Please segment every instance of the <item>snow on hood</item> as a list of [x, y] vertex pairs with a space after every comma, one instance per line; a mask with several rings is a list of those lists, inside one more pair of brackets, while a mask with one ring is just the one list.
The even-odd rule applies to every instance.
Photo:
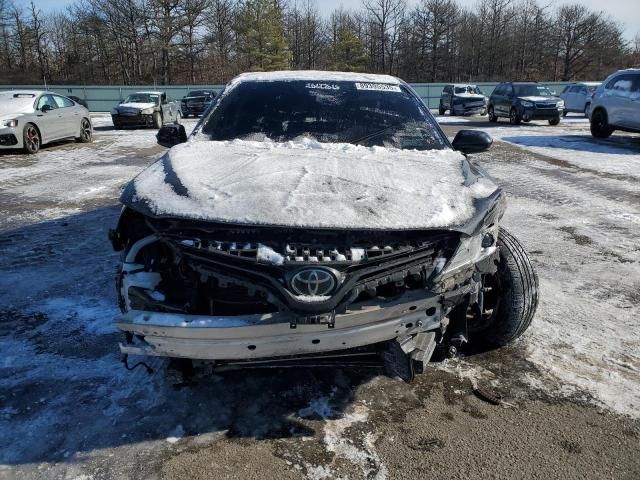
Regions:
[[153, 107], [157, 106], [156, 105], [155, 103], [143, 103], [131, 102], [129, 103], [123, 103], [119, 104], [117, 108], [123, 107], [128, 108], [141, 109], [141, 110]]
[[538, 101], [558, 101], [559, 99], [555, 97], [537, 96], [528, 96], [524, 97], [517, 97], [522, 100], [535, 102]]
[[457, 93], [453, 94], [457, 97], [470, 98], [475, 98], [484, 99], [485, 97], [485, 95], [476, 93], [465, 92], [463, 93]]
[[13, 93], [9, 94], [0, 94], [0, 119], [7, 120], [15, 117], [15, 116], [27, 113], [32, 113], [34, 109], [33, 105], [35, 101], [35, 97], [13, 97]]
[[143, 205], [151, 214], [235, 223], [329, 228], [376, 229], [415, 229], [462, 225], [475, 214], [473, 199], [491, 195], [497, 187], [485, 177], [466, 187], [463, 165], [467, 161], [461, 154], [448, 149], [424, 152], [340, 144], [326, 144], [310, 141], [281, 143], [234, 140], [224, 142], [194, 141], [177, 146], [135, 178], [123, 194], [122, 203]]

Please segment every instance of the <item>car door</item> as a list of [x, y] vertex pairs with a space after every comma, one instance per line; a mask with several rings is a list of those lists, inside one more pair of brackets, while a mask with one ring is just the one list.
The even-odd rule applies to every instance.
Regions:
[[629, 100], [623, 113], [625, 123], [624, 126], [636, 130], [640, 130], [640, 74], [633, 74], [633, 81], [629, 96]]
[[175, 115], [174, 108], [173, 104], [167, 96], [166, 93], [162, 93], [161, 97], [161, 101], [162, 123], [168, 123], [175, 120]]
[[74, 103], [69, 99], [60, 95], [53, 94], [52, 96], [57, 106], [58, 121], [59, 123], [58, 127], [60, 137], [75, 137], [79, 135], [80, 114], [78, 109], [74, 108]]
[[58, 120], [57, 105], [51, 94], [43, 94], [38, 99], [36, 103], [36, 123], [42, 138], [42, 143], [46, 143], [52, 141], [61, 137], [60, 132], [60, 126]]
[[605, 91], [605, 96], [604, 103], [606, 107], [608, 118], [608, 122], [613, 125], [624, 127], [629, 126], [630, 120], [629, 115], [632, 110], [632, 106], [634, 102], [632, 88], [634, 84], [634, 75], [630, 74], [623, 74], [616, 77], [609, 82]]
[[564, 96], [565, 108], [568, 111], [576, 111], [577, 108], [576, 103], [576, 94], [579, 87], [575, 85], [571, 85], [567, 90]]
[[579, 86], [579, 90], [576, 96], [576, 112], [584, 112], [587, 100], [589, 96], [589, 91], [586, 85]]
[[503, 88], [503, 84], [498, 84], [494, 89], [490, 96], [490, 103], [493, 107], [494, 111], [494, 115], [499, 113], [499, 108], [498, 106], [501, 94]]

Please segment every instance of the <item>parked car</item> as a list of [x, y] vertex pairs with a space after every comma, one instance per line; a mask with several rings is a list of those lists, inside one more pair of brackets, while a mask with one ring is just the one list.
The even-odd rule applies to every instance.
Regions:
[[591, 132], [594, 137], [603, 138], [610, 136], [616, 130], [635, 132], [640, 132], [640, 69], [628, 69], [619, 71], [609, 76], [597, 89], [592, 99], [590, 117]]
[[82, 143], [92, 142], [92, 124], [88, 110], [64, 96], [48, 91], [13, 90], [0, 92], [0, 149], [23, 149], [26, 153], [33, 154], [37, 153], [42, 145], [56, 141], [67, 139], [74, 139]]
[[599, 82], [574, 82], [564, 88], [560, 96], [565, 104], [563, 115], [564, 116], [571, 112], [578, 113], [583, 113], [588, 116], [592, 95], [601, 83]]
[[503, 82], [496, 86], [489, 99], [488, 114], [490, 122], [497, 122], [500, 117], [509, 118], [511, 124], [518, 124], [522, 121], [541, 120], [548, 120], [550, 125], [557, 125], [560, 121], [560, 117], [565, 107], [564, 101], [555, 95], [546, 87], [535, 82]]
[[79, 97], [71, 95], [69, 95], [68, 98], [72, 100], [76, 103], [88, 109], [88, 105], [86, 101], [83, 99]]
[[113, 123], [115, 128], [120, 129], [126, 126], [143, 126], [159, 128], [165, 123], [173, 122], [179, 123], [182, 116], [179, 103], [168, 96], [165, 92], [157, 91], [149, 91], [145, 92], [138, 92], [128, 95], [126, 99], [113, 109], [111, 113]]
[[439, 106], [439, 114], [443, 116], [448, 109], [451, 115], [470, 115], [474, 114], [485, 115], [487, 111], [487, 98], [476, 85], [466, 84], [451, 84], [445, 86], [442, 91]]
[[211, 90], [195, 90], [189, 92], [186, 96], [182, 98], [181, 105], [181, 110], [185, 118], [191, 115], [197, 116], [202, 115], [211, 102], [215, 97], [215, 92]]
[[[390, 373], [409, 380], [415, 368], [423, 368], [435, 349], [453, 354], [466, 343], [493, 347], [513, 341], [527, 329], [536, 310], [538, 291], [537, 276], [520, 242], [499, 225], [506, 205], [504, 192], [475, 164], [462, 155], [487, 150], [493, 141], [484, 131], [461, 130], [451, 144], [424, 103], [407, 83], [387, 75], [305, 71], [244, 74], [229, 82], [215, 107], [203, 118], [185, 143], [176, 145], [127, 185], [120, 198], [125, 207], [110, 237], [114, 249], [123, 253], [116, 286], [122, 313], [114, 322], [125, 333], [122, 354], [152, 355], [213, 362], [214, 367], [255, 364], [259, 366], [310, 361], [357, 361], [365, 352], [382, 356]], [[185, 140], [184, 125], [166, 125], [158, 136], [175, 144]]]

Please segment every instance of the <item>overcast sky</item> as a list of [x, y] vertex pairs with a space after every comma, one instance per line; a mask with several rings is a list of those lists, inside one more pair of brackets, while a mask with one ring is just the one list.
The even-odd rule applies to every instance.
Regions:
[[[608, 13], [623, 26], [626, 38], [631, 41], [634, 35], [640, 33], [640, 0], [607, 0], [606, 2], [602, 0], [574, 0], [573, 3], [579, 3], [585, 5], [594, 10], [604, 10]], [[348, 9], [356, 8], [361, 4], [361, 0], [316, 0], [319, 11], [328, 13], [341, 5]], [[35, 0], [36, 4], [45, 11], [49, 11], [61, 8], [71, 3], [74, 0]], [[477, 0], [457, 0], [459, 4], [466, 6], [471, 6], [475, 4]], [[555, 0], [550, 0], [552, 4], [560, 5], [564, 3], [572, 3], [571, 1]], [[410, 5], [417, 4], [419, 0], [407, 0]], [[23, 3], [18, 0], [18, 4]], [[28, 2], [24, 0], [25, 5]]]

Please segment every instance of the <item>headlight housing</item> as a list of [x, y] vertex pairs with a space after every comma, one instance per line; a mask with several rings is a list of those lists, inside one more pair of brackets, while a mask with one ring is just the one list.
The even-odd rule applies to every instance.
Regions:
[[13, 128], [17, 127], [18, 123], [18, 120], [16, 119], [11, 119], [4, 122], [4, 126], [7, 127]]
[[564, 108], [565, 104], [564, 101], [560, 100], [562, 101], [558, 101], [557, 106], [558, 109], [560, 109]]
[[153, 114], [154, 109], [152, 108], [147, 108], [140, 111], [140, 113], [144, 115], [148, 115]]
[[527, 101], [521, 101], [521, 105], [524, 107], [532, 107], [534, 106], [533, 102]]

